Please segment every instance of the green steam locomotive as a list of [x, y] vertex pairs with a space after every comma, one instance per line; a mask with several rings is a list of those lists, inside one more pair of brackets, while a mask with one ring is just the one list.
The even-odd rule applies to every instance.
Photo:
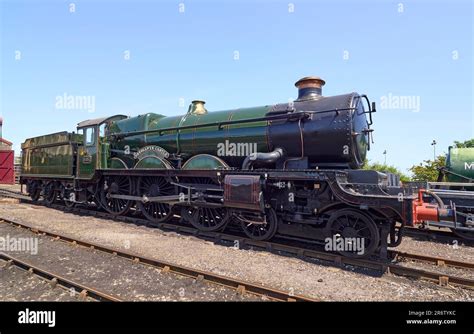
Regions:
[[[47, 203], [61, 201], [68, 206], [83, 204], [95, 205], [115, 215], [126, 215], [131, 209], [155, 223], [166, 222], [178, 213], [184, 221], [203, 231], [223, 230], [229, 224], [240, 226], [248, 237], [266, 241], [278, 234], [294, 238], [324, 241], [336, 237], [348, 248], [333, 250], [349, 256], [385, 255], [388, 247], [401, 243], [403, 227], [426, 220], [452, 220], [456, 213], [439, 201], [436, 206], [424, 203], [434, 194], [423, 190], [416, 194], [392, 182], [393, 178], [381, 172], [360, 169], [370, 147], [372, 118], [375, 107], [364, 94], [351, 93], [334, 96], [322, 96], [323, 80], [317, 77], [306, 77], [297, 81], [298, 97], [295, 101], [273, 105], [212, 112], [207, 112], [204, 101], [194, 100], [184, 116], [168, 116], [152, 113], [131, 117], [120, 115], [84, 121], [78, 124], [76, 133], [63, 132], [27, 139], [22, 145], [22, 182], [35, 202], [41, 198]], [[349, 249], [358, 241], [363, 250]]]

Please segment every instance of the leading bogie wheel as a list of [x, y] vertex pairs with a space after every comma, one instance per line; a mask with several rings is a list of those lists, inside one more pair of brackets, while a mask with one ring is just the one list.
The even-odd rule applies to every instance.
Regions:
[[257, 240], [268, 240], [272, 238], [276, 233], [278, 228], [278, 218], [276, 212], [271, 208], [266, 209], [264, 214], [256, 213], [236, 213], [235, 216], [240, 222], [242, 229], [247, 236], [252, 239]]

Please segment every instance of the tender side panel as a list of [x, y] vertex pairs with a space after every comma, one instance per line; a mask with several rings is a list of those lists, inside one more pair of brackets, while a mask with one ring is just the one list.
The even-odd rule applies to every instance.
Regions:
[[23, 150], [23, 162], [22, 171], [24, 176], [40, 174], [43, 175], [50, 175], [69, 176], [73, 175], [73, 146], [70, 144], [66, 144], [62, 145], [27, 149]]
[[75, 147], [81, 139], [79, 135], [64, 132], [32, 138], [26, 140], [22, 145], [22, 177], [35, 176], [49, 176], [68, 177], [73, 176], [74, 170], [74, 157]]

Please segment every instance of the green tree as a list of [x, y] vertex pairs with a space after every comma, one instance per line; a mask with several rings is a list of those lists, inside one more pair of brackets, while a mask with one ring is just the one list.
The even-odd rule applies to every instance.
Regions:
[[431, 160], [425, 160], [421, 163], [417, 165], [413, 165], [410, 170], [413, 174], [413, 180], [418, 181], [437, 181], [439, 173], [439, 168], [445, 166], [446, 158], [444, 155], [439, 155], [435, 161]]
[[392, 165], [383, 164], [377, 162], [371, 163], [367, 160], [366, 160], [363, 165], [363, 169], [370, 170], [375, 170], [381, 172], [389, 172], [395, 174], [399, 176], [401, 181], [404, 182], [410, 181], [410, 177], [403, 173], [396, 167]]
[[459, 148], [473, 148], [474, 146], [474, 138], [472, 139], [461, 142], [459, 141], [455, 141], [454, 143], [454, 147]]

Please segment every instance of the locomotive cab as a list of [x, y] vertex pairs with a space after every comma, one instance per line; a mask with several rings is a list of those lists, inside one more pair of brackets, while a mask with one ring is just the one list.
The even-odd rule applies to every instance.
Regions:
[[91, 179], [94, 177], [96, 169], [107, 168], [108, 164], [109, 150], [109, 146], [105, 140], [110, 122], [127, 118], [125, 115], [116, 115], [114, 116], [89, 120], [78, 123], [77, 128], [78, 133], [82, 138], [82, 143], [79, 145], [77, 153], [77, 179]]

